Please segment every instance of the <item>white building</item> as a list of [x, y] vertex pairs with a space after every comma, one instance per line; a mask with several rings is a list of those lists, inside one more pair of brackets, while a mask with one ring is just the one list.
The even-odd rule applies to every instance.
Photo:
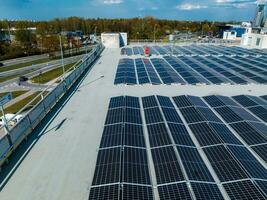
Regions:
[[266, 34], [252, 33], [245, 33], [247, 34], [243, 34], [241, 42], [241, 45], [245, 47], [254, 48], [264, 49], [267, 48], [267, 36]]
[[127, 44], [127, 33], [102, 33], [101, 36], [101, 41], [103, 45], [107, 48], [119, 48], [123, 46], [126, 46]]
[[236, 31], [232, 31], [231, 30], [227, 31], [224, 31], [223, 35], [223, 39], [226, 40], [236, 40], [237, 36], [237, 32]]

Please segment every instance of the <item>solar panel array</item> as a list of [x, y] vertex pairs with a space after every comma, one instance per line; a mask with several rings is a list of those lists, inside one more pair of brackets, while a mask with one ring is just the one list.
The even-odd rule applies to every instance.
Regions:
[[168, 55], [161, 58], [139, 58], [135, 59], [125, 58], [121, 59], [118, 66], [114, 84], [127, 84], [131, 85], [140, 84], [205, 84], [207, 85], [212, 84], [246, 84], [250, 83], [265, 84], [267, 83], [267, 57], [260, 57], [262, 58], [236, 56], [232, 57], [226, 56], [172, 56]]
[[149, 50], [149, 54], [154, 55], [168, 55], [172, 54], [177, 55], [229, 55], [254, 56], [252, 57], [259, 56], [267, 56], [266, 52], [261, 51], [256, 49], [247, 49], [235, 46], [227, 47], [228, 46], [216, 45], [198, 45], [178, 46], [172, 45], [158, 46], [156, 45], [152, 46], [148, 45], [150, 46], [143, 46], [125, 47], [121, 49], [121, 55], [133, 56], [134, 55], [144, 55], [144, 49], [147, 47]]
[[[98, 154], [93, 181], [90, 190], [89, 199], [173, 199], [267, 199], [267, 127], [264, 112], [258, 112], [250, 108], [265, 108], [267, 101], [266, 96], [259, 97], [253, 96], [238, 96], [230, 97], [214, 95], [205, 97], [187, 96], [178, 96], [170, 98], [163, 96], [149, 96], [140, 98], [125, 96], [111, 98]], [[155, 174], [154, 181], [151, 174]]]

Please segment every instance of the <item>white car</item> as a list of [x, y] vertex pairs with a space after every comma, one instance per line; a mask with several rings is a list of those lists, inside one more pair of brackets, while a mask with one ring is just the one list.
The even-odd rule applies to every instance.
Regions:
[[[23, 115], [7, 114], [5, 114], [5, 117], [8, 122], [10, 125], [14, 125], [15, 124], [23, 118]], [[6, 123], [5, 122], [3, 115], [1, 118], [0, 116], [0, 126], [2, 126]]]

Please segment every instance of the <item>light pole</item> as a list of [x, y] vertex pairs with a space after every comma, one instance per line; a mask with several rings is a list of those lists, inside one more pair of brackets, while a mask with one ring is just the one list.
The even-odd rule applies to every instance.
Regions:
[[155, 24], [154, 27], [154, 43], [156, 43], [156, 28], [157, 24]]
[[97, 26], [95, 26], [94, 32], [95, 38], [97, 35]]
[[65, 73], [64, 59], [63, 53], [62, 42], [61, 38], [61, 34], [59, 34], [60, 47], [61, 51], [61, 60], [62, 64], [63, 76], [63, 80], [65, 79], [65, 75], [64, 77]]

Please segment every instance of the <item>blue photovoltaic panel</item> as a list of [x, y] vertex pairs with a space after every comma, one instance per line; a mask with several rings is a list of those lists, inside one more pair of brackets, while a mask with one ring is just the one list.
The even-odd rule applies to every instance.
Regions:
[[148, 132], [150, 144], [151, 148], [152, 147], [162, 146], [171, 144], [171, 140], [167, 131], [166, 127], [164, 123], [161, 123], [157, 124], [147, 125]]
[[162, 111], [164, 115], [167, 122], [180, 123], [182, 123], [182, 121], [178, 114], [176, 110], [172, 108], [162, 107]]
[[105, 126], [104, 129], [101, 141], [100, 148], [111, 147], [122, 145], [123, 131], [123, 124], [117, 124], [113, 125]]
[[101, 200], [105, 199], [114, 200], [118, 200], [119, 198], [119, 192], [120, 188], [119, 184], [115, 184], [113, 185], [109, 185], [96, 187], [92, 187], [90, 190], [89, 200]]
[[128, 183], [145, 184], [149, 185], [151, 184], [147, 158], [147, 154], [146, 149], [136, 148], [124, 147], [123, 150], [123, 182]]
[[160, 186], [158, 188], [160, 199], [167, 200], [189, 200], [193, 199], [190, 194], [189, 190], [186, 183], [184, 182], [180, 183], [171, 184]]
[[187, 107], [185, 108], [181, 108], [180, 110], [187, 123], [194, 123], [198, 122], [207, 121], [200, 113], [195, 107]]
[[158, 104], [155, 96], [148, 96], [146, 97], [142, 97], [143, 107], [145, 108], [158, 107]]
[[177, 149], [185, 169], [188, 176], [189, 180], [201, 181], [214, 182], [214, 181], [208, 169], [202, 159], [197, 149], [196, 148], [188, 147], [184, 147], [178, 146]]
[[202, 123], [193, 124], [189, 125], [189, 126], [193, 133], [197, 139], [201, 146], [205, 146], [218, 144], [223, 143], [223, 142], [213, 129], [210, 127], [208, 123], [204, 122]]
[[251, 126], [249, 123], [245, 122], [238, 122], [240, 123], [235, 123], [230, 125], [240, 136], [248, 145], [253, 145], [257, 144], [266, 143], [267, 142], [267, 138], [261, 133]]
[[184, 177], [173, 148], [174, 147], [168, 146], [170, 147], [166, 147], [156, 148], [151, 150], [154, 163], [155, 171], [156, 173], [157, 183], [160, 184], [175, 182], [184, 180]]
[[210, 162], [217, 175], [221, 181], [222, 182], [237, 180], [248, 178], [248, 176], [237, 160], [235, 159], [223, 145], [219, 145], [221, 146], [216, 146], [204, 148], [204, 151]]
[[222, 200], [224, 199], [217, 185], [215, 184], [205, 183], [195, 182], [191, 182], [191, 185], [196, 198], [196, 199], [211, 200]]
[[125, 113], [124, 116], [124, 122], [132, 123], [137, 124], [142, 124], [141, 113], [140, 114], [140, 109], [126, 108], [124, 112]]
[[200, 97], [192, 96], [188, 95], [187, 97], [190, 101], [191, 103], [192, 101], [192, 104], [196, 105], [194, 106], [208, 107], [207, 104], [202, 101]]
[[124, 98], [125, 100], [125, 105], [126, 107], [135, 108], [140, 108], [139, 99], [138, 97], [125, 96]]
[[178, 108], [189, 107], [194, 105], [188, 98], [187, 96], [176, 96], [178, 97], [173, 97], [173, 99]]
[[168, 123], [169, 128], [175, 143], [175, 144], [180, 145], [190, 146], [194, 146], [194, 144], [189, 134], [184, 125], [180, 124]]
[[120, 178], [121, 162], [120, 164], [121, 156], [121, 149], [117, 147], [118, 148], [115, 148], [99, 150], [97, 160], [94, 176], [92, 185], [100, 185], [120, 182]]
[[165, 107], [174, 108], [174, 106], [171, 101], [169, 97], [159, 96], [157, 96], [157, 98], [159, 102], [160, 106]]
[[119, 123], [123, 122], [124, 118], [124, 109], [122, 108], [115, 108], [117, 109], [108, 110], [107, 116], [106, 119], [105, 125]]
[[264, 144], [262, 145], [253, 146], [252, 148], [267, 164], [267, 144]]
[[244, 200], [242, 199], [253, 200], [266, 200], [267, 198], [267, 196], [262, 193], [250, 180], [245, 180], [247, 181], [241, 181], [223, 184], [223, 186], [225, 189], [230, 199], [237, 199]]
[[122, 188], [122, 200], [137, 200], [141, 199], [146, 200], [152, 200], [154, 199], [152, 187], [150, 186], [135, 185], [129, 184], [123, 184]]
[[243, 119], [241, 117], [228, 107], [218, 107], [220, 108], [215, 108], [216, 112], [218, 112], [221, 116], [227, 123], [231, 123], [236, 122], [243, 121]]
[[267, 122], [267, 106], [254, 106], [256, 107], [252, 107], [248, 108], [251, 112], [262, 120], [262, 121]]
[[256, 186], [257, 184], [260, 189], [265, 195], [266, 197], [267, 195], [267, 181], [265, 180], [266, 181], [262, 180], [256, 180], [255, 183], [256, 181]]
[[159, 108], [157, 107], [153, 107], [155, 108], [149, 108], [144, 110], [145, 114], [146, 123], [149, 124], [158, 123], [163, 121], [163, 117], [162, 116]]
[[252, 178], [267, 179], [267, 171], [252, 154], [243, 146], [235, 146], [229, 145], [228, 147], [233, 155], [235, 156], [242, 165]]
[[122, 107], [126, 106], [125, 105], [124, 97], [122, 96], [118, 96], [120, 97], [114, 97], [110, 99], [109, 108], [110, 109]]
[[143, 133], [143, 126], [141, 125], [131, 124], [125, 123], [123, 127], [123, 145], [132, 146], [141, 147], [145, 147], [145, 139]]
[[209, 123], [210, 126], [216, 133], [224, 143], [230, 144], [234, 144], [241, 145], [241, 143], [232, 132], [228, 129], [226, 125], [219, 123]]

